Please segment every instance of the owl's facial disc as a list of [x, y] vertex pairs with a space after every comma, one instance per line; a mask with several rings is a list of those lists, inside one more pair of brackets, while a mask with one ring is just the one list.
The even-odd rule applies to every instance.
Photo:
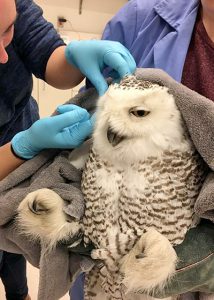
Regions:
[[107, 138], [110, 144], [114, 147], [116, 146], [126, 138], [123, 136], [121, 136], [117, 133], [113, 131], [111, 127], [109, 127], [107, 131]]
[[[150, 111], [146, 110], [144, 107], [140, 106], [137, 106], [130, 108], [127, 112], [130, 117], [131, 118], [136, 120], [134, 121], [139, 121], [143, 118], [145, 118], [149, 113], [150, 115]], [[116, 146], [124, 140], [128, 138], [127, 136], [122, 136], [116, 132], [109, 126], [107, 132], [107, 138], [110, 144], [114, 147]]]

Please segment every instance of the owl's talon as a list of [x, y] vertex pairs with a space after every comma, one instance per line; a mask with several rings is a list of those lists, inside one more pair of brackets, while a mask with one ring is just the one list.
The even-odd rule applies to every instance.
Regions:
[[[155, 230], [151, 229], [145, 233], [135, 245], [131, 251], [121, 260], [121, 266], [120, 270], [124, 277], [123, 282], [129, 292], [133, 292], [142, 291], [148, 292], [157, 287], [163, 287], [167, 281], [174, 274], [177, 260], [177, 256], [175, 251], [170, 243], [167, 238]], [[142, 249], [144, 249], [144, 253], [142, 253]]]
[[17, 212], [17, 221], [19, 225], [19, 228], [22, 233], [31, 237], [31, 238], [40, 240], [47, 248], [51, 249], [56, 246], [57, 242], [69, 242], [80, 230], [80, 224], [75, 221], [70, 219], [68, 215], [65, 214], [63, 210], [64, 206], [64, 202], [62, 198], [55, 192], [47, 188], [43, 188], [30, 193], [25, 197], [19, 205]]

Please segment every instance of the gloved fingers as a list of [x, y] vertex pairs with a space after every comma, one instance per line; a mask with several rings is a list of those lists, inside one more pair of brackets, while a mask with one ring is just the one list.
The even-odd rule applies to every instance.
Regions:
[[[60, 113], [64, 113], [66, 112], [73, 111], [80, 108], [81, 107], [73, 104], [64, 104], [66, 105], [61, 105], [57, 107], [57, 111]], [[95, 112], [91, 117], [91, 119], [90, 117], [92, 123], [94, 124], [95, 120]], [[87, 114], [86, 113], [86, 117], [81, 120], [81, 122], [86, 121], [89, 119], [89, 115]]]
[[121, 55], [120, 53], [114, 52], [108, 52], [104, 57], [104, 63], [109, 66], [115, 71], [119, 74], [118, 78], [123, 78], [124, 76], [129, 75], [133, 73], [136, 67], [136, 65], [134, 61], [130, 55]]
[[65, 56], [67, 61], [71, 64], [78, 68], [78, 66], [76, 64], [74, 60], [75, 60], [74, 57], [76, 53], [76, 48], [79, 46], [80, 42], [80, 41], [75, 40], [73, 41], [66, 46], [65, 51]]
[[72, 104], [65, 104], [63, 105], [59, 105], [56, 110], [58, 110], [56, 111], [60, 113], [60, 114], [71, 111], [75, 111], [74, 110], [79, 108], [79, 106]]
[[129, 57], [127, 56], [125, 57], [120, 54], [121, 53], [114, 52], [110, 52], [106, 54], [105, 53], [104, 60], [105, 64], [109, 66], [117, 73], [119, 78], [123, 78], [123, 77], [132, 73], [130, 68], [129, 63], [127, 63], [126, 59], [129, 60]]
[[79, 107], [77, 109], [67, 112], [48, 118], [48, 120], [46, 120], [48, 127], [53, 129], [56, 132], [63, 130], [65, 128], [72, 126], [77, 123], [89, 119], [90, 115], [89, 114], [86, 110]]
[[122, 48], [125, 48], [126, 54], [126, 56], [124, 57], [128, 64], [130, 69], [131, 74], [135, 72], [136, 68], [137, 68], [136, 63], [133, 57], [127, 48], [124, 47]]
[[90, 81], [94, 86], [98, 92], [99, 95], [101, 96], [105, 93], [108, 88], [108, 85], [104, 78], [98, 65], [97, 64], [96, 69], [94, 66], [94, 69], [89, 72], [85, 72], [85, 75]]
[[91, 134], [93, 130], [93, 126], [91, 121], [90, 119], [87, 121], [77, 123], [74, 125], [63, 129], [63, 131], [58, 133], [56, 137], [56, 138], [61, 146], [64, 148], [75, 148], [81, 145], [86, 138]]
[[93, 125], [91, 121], [92, 120], [87, 120], [89, 121], [81, 122], [70, 128], [70, 130], [71, 136], [73, 141], [75, 141], [74, 146], [76, 147], [82, 144], [85, 139], [92, 133], [93, 129]]
[[[111, 70], [108, 72], [108, 76], [112, 78], [113, 79], [114, 79], [113, 83], [119, 83], [121, 78], [118, 76], [120, 76], [117, 71], [113, 70]], [[136, 65], [134, 60], [133, 62], [130, 66], [131, 73], [135, 73], [134, 72], [136, 69]], [[133, 57], [132, 58], [133, 60]]]
[[96, 113], [93, 113], [90, 119], [91, 125], [94, 127], [96, 120]]

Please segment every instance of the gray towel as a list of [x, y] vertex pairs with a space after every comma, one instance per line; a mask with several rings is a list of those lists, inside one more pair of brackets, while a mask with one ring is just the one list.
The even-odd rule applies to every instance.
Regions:
[[[80, 188], [81, 176], [81, 172], [72, 166], [68, 159], [69, 151], [45, 150], [33, 159], [26, 162], [0, 182], [0, 249], [15, 253], [22, 253], [30, 263], [35, 266], [40, 268], [40, 274], [38, 300], [56, 300], [63, 296], [69, 289], [72, 283], [80, 272], [89, 270], [95, 264], [86, 256], [80, 255], [69, 252], [66, 245], [60, 245], [55, 249], [47, 253], [44, 248], [37, 242], [31, 240], [27, 237], [20, 234], [19, 230], [15, 221], [16, 211], [20, 202], [25, 198], [27, 194], [41, 188], [50, 188], [60, 195], [63, 199], [67, 201], [66, 213], [80, 220], [84, 212], [84, 200]], [[92, 89], [81, 95], [78, 95], [69, 102], [79, 105], [85, 108], [89, 111], [94, 111], [96, 104], [97, 93]], [[80, 249], [85, 252], [85, 249]]]
[[[43, 247], [38, 242], [32, 241], [20, 234], [19, 229], [14, 221], [16, 210], [19, 204], [28, 193], [41, 188], [48, 188], [52, 189], [60, 195], [63, 199], [67, 200], [68, 205], [66, 212], [73, 216], [77, 219], [81, 219], [84, 212], [84, 201], [80, 189], [81, 173], [70, 164], [68, 160], [68, 151], [48, 150], [41, 153], [33, 159], [26, 162], [3, 180], [0, 183], [0, 248], [12, 252], [24, 254], [27, 259], [35, 266], [40, 267], [39, 300], [57, 300], [67, 292], [71, 284], [77, 275], [82, 270], [88, 270], [93, 264], [86, 256], [70, 253], [65, 245], [60, 245], [55, 249], [48, 253], [44, 251]], [[177, 105], [185, 121], [191, 137], [199, 153], [210, 168], [210, 172], [204, 184], [195, 206], [196, 213], [200, 216], [214, 221], [214, 178], [213, 174], [214, 166], [214, 160], [213, 156], [214, 150], [214, 103], [171, 79], [167, 74], [160, 70], [150, 69], [139, 69], [135, 75], [142, 80], [149, 80], [168, 87], [170, 92], [175, 96]], [[93, 88], [74, 97], [69, 103], [74, 103], [83, 107], [90, 111], [94, 110], [96, 104], [97, 94]]]
[[160, 84], [169, 88], [169, 92], [173, 94], [176, 100], [176, 103], [182, 115], [187, 127], [192, 140], [196, 148], [204, 160], [208, 165], [210, 169], [210, 173], [208, 175], [195, 205], [195, 211], [200, 217], [209, 219], [214, 223], [214, 146], [214, 103], [208, 99], [180, 84], [175, 81], [171, 77], [161, 70], [155, 69], [139, 69], [136, 74], [138, 78], [151, 81]]

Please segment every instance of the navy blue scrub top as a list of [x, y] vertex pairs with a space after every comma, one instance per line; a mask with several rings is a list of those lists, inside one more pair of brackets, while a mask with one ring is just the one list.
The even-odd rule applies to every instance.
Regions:
[[12, 43], [6, 49], [9, 56], [9, 61], [5, 64], [0, 64], [0, 146], [5, 144], [10, 141], [17, 132], [24, 130], [31, 126], [39, 117], [37, 103], [31, 96], [33, 83], [32, 74], [39, 78], [44, 80], [46, 67], [49, 58], [55, 49], [64, 44], [51, 23], [47, 22], [42, 15], [42, 9], [30, 0], [17, 0], [17, 19], [15, 23], [14, 36]]

